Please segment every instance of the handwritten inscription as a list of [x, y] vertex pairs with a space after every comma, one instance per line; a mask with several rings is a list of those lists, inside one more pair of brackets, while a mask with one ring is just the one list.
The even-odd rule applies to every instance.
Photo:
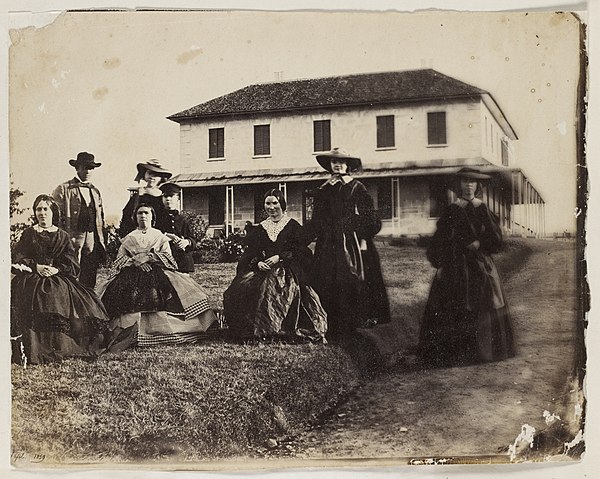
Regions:
[[15, 463], [21, 462], [36, 463], [40, 463], [44, 461], [46, 457], [45, 454], [30, 454], [24, 451], [13, 451], [11, 454], [11, 462], [17, 464]]

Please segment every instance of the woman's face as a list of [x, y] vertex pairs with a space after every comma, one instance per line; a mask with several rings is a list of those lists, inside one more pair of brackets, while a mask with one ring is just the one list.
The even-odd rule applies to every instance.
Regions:
[[275, 196], [267, 196], [265, 199], [265, 205], [264, 203], [265, 210], [271, 219], [275, 220], [279, 220], [283, 214], [283, 210], [279, 201]]
[[332, 173], [337, 174], [343, 174], [347, 173], [347, 165], [346, 160], [334, 158], [336, 159], [331, 159], [331, 167]]
[[35, 215], [37, 220], [41, 227], [46, 228], [50, 227], [52, 225], [53, 213], [49, 203], [42, 200], [37, 205], [35, 209]]
[[160, 184], [162, 177], [153, 172], [146, 170], [144, 177], [144, 180], [149, 188], [155, 188]]
[[469, 198], [473, 198], [476, 192], [478, 183], [476, 180], [468, 178], [461, 178], [460, 183], [462, 196]]
[[143, 207], [138, 208], [136, 215], [137, 222], [140, 229], [146, 229], [152, 226], [152, 220], [153, 216], [152, 211], [149, 207], [141, 206]]

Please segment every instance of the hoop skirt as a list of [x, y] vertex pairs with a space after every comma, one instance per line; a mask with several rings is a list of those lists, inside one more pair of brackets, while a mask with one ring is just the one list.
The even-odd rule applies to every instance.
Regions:
[[[216, 317], [209, 305], [207, 295], [202, 289], [190, 276], [176, 271], [177, 265], [171, 254], [168, 238], [159, 231], [152, 228], [144, 234], [138, 230], [133, 231], [122, 242], [117, 259], [114, 264], [115, 272], [103, 287], [102, 300], [110, 318], [111, 339], [108, 349], [114, 352], [134, 346], [150, 346], [158, 344], [177, 344], [194, 343], [203, 337], [203, 333], [216, 321]], [[153, 259], [150, 271], [144, 271], [135, 264], [135, 260], [150, 254]]]
[[[108, 323], [107, 313], [93, 290], [79, 283], [76, 278], [79, 272], [77, 256], [67, 233], [59, 229], [52, 231], [37, 230], [32, 227], [24, 231], [15, 248], [13, 263], [26, 266], [31, 272], [15, 270], [15, 275], [11, 283], [11, 337], [16, 338], [13, 344], [13, 361], [31, 364], [42, 364], [72, 357], [87, 359], [94, 359], [103, 349]], [[51, 277], [42, 277], [36, 271], [36, 264], [52, 265], [60, 271]]]
[[[264, 227], [271, 220], [266, 220], [248, 236], [248, 248], [239, 261], [236, 276], [229, 287], [224, 293], [224, 313], [231, 337], [241, 339], [277, 337], [281, 338], [324, 342], [327, 325], [327, 316], [316, 293], [306, 282], [306, 269], [310, 264], [312, 254], [308, 248], [302, 245], [301, 226], [294, 220], [285, 215], [277, 227], [279, 231], [268, 234]], [[279, 255], [281, 261], [269, 271], [259, 271], [257, 264], [274, 255]]]

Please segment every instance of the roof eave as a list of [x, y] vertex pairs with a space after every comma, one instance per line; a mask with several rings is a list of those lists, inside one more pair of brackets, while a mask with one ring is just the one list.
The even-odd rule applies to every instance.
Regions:
[[276, 114], [299, 111], [329, 109], [340, 108], [349, 108], [365, 106], [386, 105], [412, 103], [421, 103], [435, 101], [443, 101], [459, 99], [472, 99], [479, 98], [490, 93], [483, 91], [475, 93], [455, 95], [448, 95], [441, 97], [425, 97], [368, 102], [346, 103], [327, 105], [323, 105], [303, 106], [287, 108], [267, 110], [239, 111], [224, 113], [205, 114], [195, 115], [183, 115], [175, 114], [165, 118], [180, 124], [187, 121], [201, 122], [217, 118], [237, 116], [246, 116], [270, 114]]

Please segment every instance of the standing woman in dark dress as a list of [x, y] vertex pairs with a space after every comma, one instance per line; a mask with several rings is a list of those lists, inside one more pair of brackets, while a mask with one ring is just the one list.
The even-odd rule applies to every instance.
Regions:
[[305, 227], [307, 244], [316, 240], [315, 252], [311, 272], [311, 282], [318, 294], [328, 315], [329, 337], [333, 339], [341, 339], [348, 336], [357, 328], [369, 327], [391, 321], [389, 303], [382, 275], [379, 257], [372, 238], [381, 230], [381, 222], [374, 209], [373, 200], [362, 183], [349, 174], [361, 169], [361, 160], [336, 148], [331, 151], [317, 156], [318, 163], [332, 174], [331, 178], [319, 187], [315, 194], [313, 215], [311, 220]]
[[122, 217], [118, 233], [122, 239], [137, 228], [137, 222], [135, 216], [135, 212], [138, 205], [143, 204], [152, 206], [157, 215], [156, 219], [157, 223], [162, 223], [165, 221], [166, 209], [163, 204], [162, 193], [159, 186], [171, 177], [172, 173], [162, 167], [158, 160], [152, 159], [145, 163], [138, 163], [137, 168], [138, 172], [135, 178], [136, 182], [144, 181], [146, 186], [140, 186], [132, 195], [122, 212]]
[[224, 293], [224, 312], [231, 336], [238, 339], [277, 337], [291, 339], [300, 339], [324, 342], [327, 325], [327, 316], [316, 293], [306, 282], [306, 276], [312, 257], [310, 249], [303, 244], [302, 228], [299, 223], [285, 214], [286, 202], [281, 190], [273, 189], [265, 194], [264, 203], [268, 218], [261, 222], [247, 237], [248, 247], [238, 262], [236, 278]]
[[18, 346], [13, 352], [13, 360], [29, 364], [42, 364], [70, 357], [93, 359], [101, 352], [108, 323], [107, 313], [93, 290], [78, 282], [79, 266], [77, 254], [68, 234], [56, 226], [59, 222], [59, 207], [50, 195], [39, 195], [34, 202], [34, 225], [25, 230], [15, 248], [12, 269], [15, 274], [11, 284], [11, 336], [19, 340], [13, 344]]
[[421, 326], [419, 350], [419, 356], [425, 365], [434, 366], [461, 365], [502, 360], [516, 355], [510, 314], [499, 276], [491, 255], [499, 251], [502, 245], [502, 234], [496, 218], [478, 197], [481, 190], [480, 181], [490, 177], [473, 168], [464, 168], [457, 173], [459, 199], [448, 206], [438, 221], [437, 228], [427, 252], [428, 260], [437, 268]]

